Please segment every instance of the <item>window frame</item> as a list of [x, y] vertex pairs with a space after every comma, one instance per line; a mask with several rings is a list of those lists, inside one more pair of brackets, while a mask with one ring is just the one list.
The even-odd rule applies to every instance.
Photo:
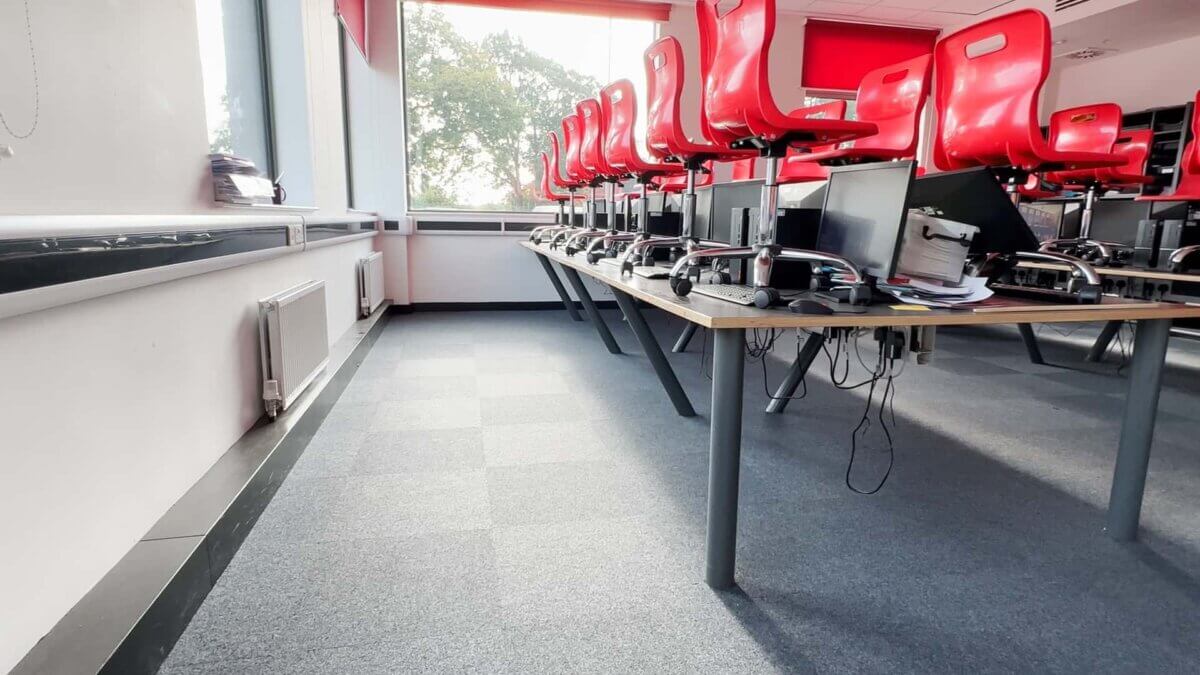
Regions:
[[[258, 38], [258, 54], [261, 92], [263, 104], [262, 122], [264, 135], [267, 166], [259, 168], [273, 181], [278, 177], [276, 173], [278, 165], [277, 146], [275, 135], [275, 108], [271, 83], [272, 76], [268, 27], [268, 14], [264, 0], [253, 0], [253, 7], [256, 21], [255, 28]], [[228, 96], [228, 85], [225, 92]], [[200, 0], [193, 0], [194, 4]]]

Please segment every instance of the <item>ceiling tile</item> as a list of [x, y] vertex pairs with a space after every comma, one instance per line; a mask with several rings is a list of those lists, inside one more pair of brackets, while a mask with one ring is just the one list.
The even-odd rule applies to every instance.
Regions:
[[893, 8], [880, 5], [865, 8], [859, 15], [860, 17], [888, 21], [895, 21], [900, 22], [909, 19], [918, 13], [918, 10], [902, 8]]
[[939, 27], [947, 27], [960, 25], [969, 20], [969, 16], [945, 12], [931, 11], [920, 12], [905, 20], [915, 25]]
[[805, 9], [806, 12], [813, 13], [822, 13], [840, 15], [856, 16], [869, 6], [862, 4], [855, 4], [833, 0], [814, 0], [814, 2]]
[[880, 4], [887, 7], [908, 9], [921, 10], [926, 10], [931, 9], [945, 1], [943, 0], [883, 0]]
[[933, 8], [939, 11], [974, 15], [981, 14], [989, 10], [1001, 7], [1012, 2], [1012, 0], [940, 0]]

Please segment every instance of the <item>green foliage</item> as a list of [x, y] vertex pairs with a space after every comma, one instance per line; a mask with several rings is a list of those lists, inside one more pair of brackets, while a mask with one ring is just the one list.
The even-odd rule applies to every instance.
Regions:
[[561, 120], [579, 100], [595, 95], [600, 85], [592, 78], [566, 68], [530, 50], [521, 40], [505, 32], [493, 34], [476, 43], [457, 34], [438, 8], [420, 3], [405, 3], [405, 70], [407, 94], [409, 169], [413, 209], [460, 207], [448, 186], [462, 173], [476, 171], [492, 176], [491, 187], [505, 190], [505, 202], [488, 206], [499, 210], [528, 211], [537, 203], [538, 152], [547, 147], [546, 133], [560, 128]]

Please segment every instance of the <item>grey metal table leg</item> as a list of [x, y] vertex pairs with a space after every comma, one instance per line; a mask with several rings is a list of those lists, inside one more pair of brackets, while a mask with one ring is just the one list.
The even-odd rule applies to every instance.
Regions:
[[680, 416], [691, 417], [696, 414], [690, 401], [680, 384], [675, 373], [633, 298], [614, 288], [613, 293], [617, 302], [673, 404]]
[[716, 329], [713, 360], [712, 407], [710, 426], [710, 453], [706, 550], [706, 582], [711, 588], [722, 589], [733, 587], [734, 580], [742, 424], [745, 329]]
[[766, 413], [783, 413], [825, 341], [824, 334], [814, 333], [809, 336], [791, 367], [787, 375], [766, 408]]
[[1026, 348], [1031, 362], [1039, 365], [1045, 363], [1035, 334], [1030, 324], [1019, 324], [1017, 325]]
[[622, 353], [620, 348], [592, 299], [578, 273], [570, 267], [562, 266], [563, 271], [581, 302], [590, 319], [610, 353], [615, 354]]
[[1109, 502], [1106, 528], [1109, 536], [1118, 541], [1136, 540], [1161, 386], [1163, 368], [1170, 332], [1171, 320], [1141, 320], [1137, 326], [1135, 343], [1125, 410]]
[[1086, 361], [1091, 362], [1098, 362], [1102, 361], [1112, 342], [1120, 330], [1124, 323], [1123, 321], [1108, 321], [1105, 325], [1086, 357]]
[[687, 348], [700, 325], [694, 323], [688, 322], [681, 333], [672, 349], [672, 353], [681, 353], [686, 352]]
[[563, 303], [566, 310], [571, 319], [575, 321], [582, 321], [574, 302], [570, 297], [548, 258], [539, 253], [536, 256], [547, 274], [555, 290]]

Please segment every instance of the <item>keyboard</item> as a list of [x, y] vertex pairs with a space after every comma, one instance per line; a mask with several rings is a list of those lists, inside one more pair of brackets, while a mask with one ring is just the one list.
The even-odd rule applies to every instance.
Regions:
[[698, 294], [747, 306], [754, 305], [755, 289], [751, 287], [731, 284], [697, 284], [692, 287], [691, 293]]

